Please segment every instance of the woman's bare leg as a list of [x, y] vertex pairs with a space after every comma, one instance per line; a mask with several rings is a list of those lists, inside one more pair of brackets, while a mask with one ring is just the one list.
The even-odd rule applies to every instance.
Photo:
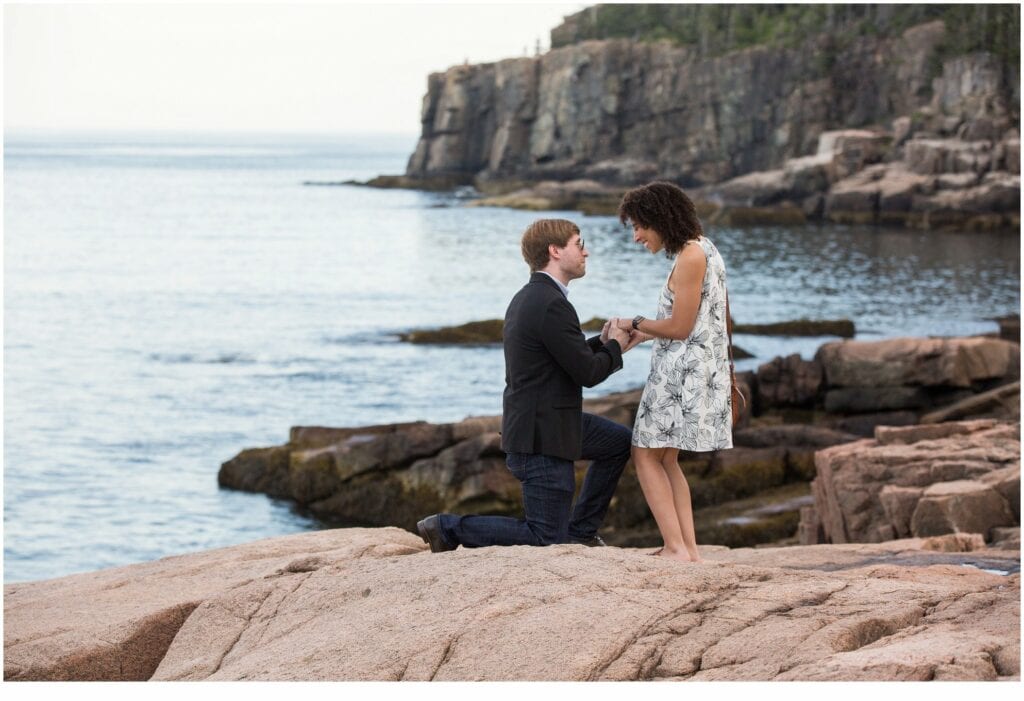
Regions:
[[669, 448], [660, 456], [663, 469], [671, 486], [672, 498], [683, 542], [691, 560], [695, 562], [702, 562], [696, 542], [691, 495], [688, 483], [678, 463], [678, 449]]
[[689, 562], [691, 558], [682, 533], [673, 495], [673, 489], [667, 473], [663, 466], [662, 457], [665, 449], [657, 448], [643, 448], [632, 446], [632, 457], [643, 494], [658, 526], [665, 545], [658, 555]]

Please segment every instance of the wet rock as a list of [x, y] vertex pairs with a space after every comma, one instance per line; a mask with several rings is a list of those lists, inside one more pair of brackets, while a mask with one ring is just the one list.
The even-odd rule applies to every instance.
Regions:
[[500, 431], [501, 423], [501, 415], [497, 416], [491, 416], [469, 417], [457, 423], [452, 426], [452, 436], [454, 441], [462, 441], [466, 439], [482, 433], [492, 433]]
[[821, 363], [815, 360], [803, 361], [799, 354], [793, 354], [784, 358], [778, 357], [758, 367], [757, 372], [758, 406], [763, 410], [768, 407], [777, 406], [812, 406], [818, 398], [824, 378]]
[[290, 481], [289, 466], [290, 450], [286, 445], [277, 447], [246, 449], [230, 460], [222, 464], [218, 474], [218, 482], [220, 486], [246, 491], [265, 493], [273, 497], [290, 497]]
[[416, 344], [490, 344], [502, 342], [503, 320], [499, 319], [471, 322], [457, 326], [431, 330], [415, 330], [405, 334], [400, 334], [400, 340]]
[[1021, 382], [1012, 382], [953, 403], [940, 409], [924, 414], [921, 420], [921, 424], [935, 424], [970, 417], [990, 417], [1009, 420], [1020, 418], [1021, 408]]
[[881, 412], [855, 415], [842, 418], [835, 422], [835, 426], [838, 430], [863, 437], [872, 437], [879, 426], [910, 426], [918, 423], [918, 414], [911, 411], [894, 411], [890, 412]]
[[521, 487], [519, 481], [512, 476], [505, 465], [505, 455], [500, 446], [500, 434], [495, 432], [477, 435], [443, 450], [434, 457], [422, 459], [415, 462], [398, 476], [402, 483], [410, 489], [435, 490], [446, 511], [463, 511], [475, 504], [482, 502], [501, 502], [503, 512], [521, 510]]
[[993, 319], [999, 324], [999, 338], [1020, 344], [1020, 318], [1019, 314], [1013, 314]]
[[759, 449], [738, 448], [716, 452], [712, 455], [709, 472], [701, 479], [694, 480], [690, 487], [694, 506], [712, 505], [749, 496], [784, 483], [786, 476], [786, 449], [781, 447]]
[[761, 448], [781, 446], [822, 448], [854, 441], [859, 438], [855, 435], [821, 426], [798, 424], [782, 424], [782, 425], [750, 427], [734, 432], [734, 445], [741, 447]]
[[766, 490], [754, 497], [732, 501], [725, 504], [697, 509], [694, 514], [697, 542], [702, 543], [714, 543], [732, 548], [757, 546], [768, 542], [777, 543], [791, 539], [796, 532], [801, 508], [813, 503], [808, 483], [794, 483]]
[[734, 324], [733, 333], [778, 336], [838, 336], [851, 339], [855, 334], [855, 329], [852, 321], [843, 319], [837, 320], [815, 320], [802, 319], [793, 321], [788, 321], [766, 324]]
[[466, 206], [477, 207], [503, 207], [536, 211], [559, 210], [576, 210], [593, 215], [614, 215], [625, 191], [624, 187], [608, 186], [594, 180], [577, 179], [565, 181], [546, 180], [511, 192], [482, 198], [468, 202]]
[[884, 387], [842, 387], [828, 390], [824, 401], [825, 411], [832, 413], [856, 413], [888, 411], [906, 409], [916, 409], [927, 406], [929, 402], [927, 394], [919, 387], [888, 386]]

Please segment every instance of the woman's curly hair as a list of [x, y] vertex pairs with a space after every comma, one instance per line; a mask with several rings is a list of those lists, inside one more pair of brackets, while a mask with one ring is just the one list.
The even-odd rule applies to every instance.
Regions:
[[623, 197], [618, 210], [619, 219], [624, 225], [628, 222], [652, 229], [662, 238], [667, 257], [674, 255], [680, 251], [686, 243], [702, 236], [703, 230], [692, 201], [678, 186], [670, 182], [658, 181], [628, 191]]

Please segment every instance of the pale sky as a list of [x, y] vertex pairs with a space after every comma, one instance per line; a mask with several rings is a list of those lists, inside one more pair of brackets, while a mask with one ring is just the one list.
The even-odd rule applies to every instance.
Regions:
[[586, 4], [515, 3], [433, 4], [332, 3], [312, 4], [5, 4], [3, 10], [4, 66], [4, 129], [179, 129], [420, 133], [420, 111], [428, 74], [465, 62], [481, 63], [534, 53], [538, 38], [547, 51], [552, 28]]

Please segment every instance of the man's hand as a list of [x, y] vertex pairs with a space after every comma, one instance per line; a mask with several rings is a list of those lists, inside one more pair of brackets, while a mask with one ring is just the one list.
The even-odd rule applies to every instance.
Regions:
[[609, 339], [617, 341], [622, 348], [624, 352], [630, 340], [630, 336], [628, 332], [621, 328], [615, 325], [611, 325], [609, 329]]
[[623, 353], [627, 352], [637, 345], [646, 341], [650, 340], [654, 337], [639, 331], [633, 331], [627, 344], [623, 349]]
[[606, 344], [609, 339], [609, 332], [611, 328], [613, 320], [609, 319], [604, 325], [600, 337], [602, 344]]

